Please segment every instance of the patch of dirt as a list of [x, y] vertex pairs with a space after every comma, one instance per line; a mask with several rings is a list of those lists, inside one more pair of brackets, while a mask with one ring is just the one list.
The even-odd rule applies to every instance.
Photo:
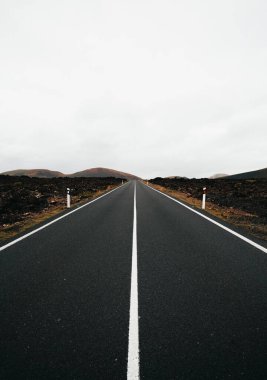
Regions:
[[67, 188], [71, 188], [71, 207], [75, 206], [79, 204], [85, 203], [118, 186], [122, 183], [122, 179], [112, 178], [71, 178], [67, 177], [59, 178], [32, 178], [25, 176], [16, 177], [3, 175], [0, 175], [0, 240], [4, 240], [14, 236], [19, 233], [26, 230], [34, 225], [43, 221], [52, 216], [66, 209], [66, 202]]
[[149, 184], [161, 191], [179, 200], [181, 200], [197, 208], [201, 208], [202, 202], [203, 187], [207, 187], [206, 204], [206, 211], [232, 224], [241, 228], [246, 232], [262, 240], [267, 241], [267, 179], [244, 180], [228, 179], [196, 179], [174, 178], [156, 178], [149, 181]]

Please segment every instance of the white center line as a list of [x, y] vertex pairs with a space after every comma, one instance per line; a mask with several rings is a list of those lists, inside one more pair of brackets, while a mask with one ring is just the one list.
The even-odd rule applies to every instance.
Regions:
[[140, 379], [139, 370], [139, 328], [138, 305], [138, 283], [137, 260], [137, 223], [136, 200], [136, 185], [135, 183], [134, 198], [134, 207], [133, 230], [132, 257], [131, 285], [130, 306], [129, 331], [128, 357], [127, 380], [133, 380]]

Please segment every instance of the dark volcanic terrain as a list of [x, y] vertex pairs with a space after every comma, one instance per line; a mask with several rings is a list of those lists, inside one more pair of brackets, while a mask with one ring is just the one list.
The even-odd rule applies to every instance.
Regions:
[[18, 176], [20, 177], [0, 175], [0, 239], [8, 238], [24, 229], [29, 227], [36, 222], [40, 221], [61, 211], [66, 208], [66, 189], [71, 188], [71, 205], [91, 200], [102, 193], [111, 189], [121, 184], [122, 180], [117, 178], [69, 178], [65, 177], [61, 178], [32, 178], [25, 176]]
[[189, 203], [201, 208], [202, 192], [203, 187], [207, 187], [207, 197], [206, 210], [219, 217], [233, 224], [243, 228], [248, 232], [259, 238], [267, 241], [267, 179], [230, 179], [226, 178], [214, 179], [196, 179], [174, 178], [156, 178], [149, 181], [150, 183], [162, 187], [162, 190], [166, 190], [169, 194]]

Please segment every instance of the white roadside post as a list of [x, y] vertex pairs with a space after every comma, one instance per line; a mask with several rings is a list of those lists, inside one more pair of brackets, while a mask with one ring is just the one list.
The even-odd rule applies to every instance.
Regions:
[[122, 184], [123, 186], [124, 182], [122, 179]]
[[67, 208], [70, 208], [70, 188], [67, 188]]
[[202, 209], [205, 209], [206, 197], [206, 189], [207, 191], [206, 187], [203, 187], [203, 191], [202, 204]]

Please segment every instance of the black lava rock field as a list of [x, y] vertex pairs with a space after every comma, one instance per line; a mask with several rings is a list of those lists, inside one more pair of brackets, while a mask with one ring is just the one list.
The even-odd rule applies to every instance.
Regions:
[[72, 204], [92, 199], [96, 195], [101, 192], [111, 189], [121, 184], [122, 179], [114, 178], [71, 178], [67, 177], [59, 178], [42, 178], [22, 176], [17, 177], [5, 175], [0, 175], [0, 225], [12, 224], [24, 219], [30, 214], [38, 213], [57, 207], [66, 205], [66, 200], [67, 188], [71, 189]]

